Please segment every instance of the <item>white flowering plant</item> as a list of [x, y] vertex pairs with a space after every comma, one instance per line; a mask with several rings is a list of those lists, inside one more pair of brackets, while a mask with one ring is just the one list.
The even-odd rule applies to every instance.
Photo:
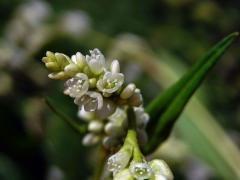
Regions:
[[[233, 33], [226, 37], [215, 46], [201, 59], [176, 83], [167, 90], [154, 99], [145, 109], [143, 105], [143, 98], [141, 92], [134, 83], [126, 84], [124, 75], [120, 70], [120, 65], [118, 60], [113, 60], [108, 64], [105, 57], [99, 49], [90, 50], [90, 55], [84, 55], [78, 52], [70, 57], [61, 53], [53, 53], [48, 51], [42, 59], [50, 73], [49, 78], [64, 81], [64, 94], [70, 96], [79, 109], [78, 116], [87, 123], [87, 130], [82, 128], [75, 122], [66, 118], [62, 118], [72, 127], [80, 133], [85, 133], [81, 143], [86, 146], [99, 145], [109, 152], [106, 159], [102, 165], [102, 169], [110, 173], [99, 173], [96, 179], [130, 180], [134, 179], [141, 180], [147, 179], [154, 180], [173, 180], [173, 175], [167, 164], [163, 160], [157, 159], [149, 160], [145, 157], [153, 152], [169, 135], [174, 124], [189, 100], [209, 72], [227, 49], [237, 37], [239, 33]], [[47, 103], [56, 113], [61, 115], [52, 105], [50, 99], [47, 99]]]

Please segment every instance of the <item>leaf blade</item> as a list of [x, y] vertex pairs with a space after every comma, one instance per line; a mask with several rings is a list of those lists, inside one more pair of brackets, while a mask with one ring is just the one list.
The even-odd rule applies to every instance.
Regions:
[[[211, 70], [220, 58], [224, 53], [230, 46], [234, 41], [238, 35], [238, 33], [232, 33], [225, 38], [214, 46], [205, 56], [192, 67], [190, 71], [183, 76], [183, 77], [161, 96], [160, 96], [155, 100], [151, 103], [147, 109], [147, 111], [151, 116], [156, 117], [156, 114], [162, 116], [156, 121], [150, 121], [149, 126], [150, 127], [156, 127], [153, 129], [148, 128], [148, 131], [152, 131], [155, 133], [151, 133], [150, 140], [148, 144], [145, 149], [145, 153], [150, 153], [156, 149], [160, 143], [164, 141], [168, 137], [175, 122], [183, 110], [185, 106], [191, 97], [197, 89], [199, 87], [209, 71]], [[151, 122], [154, 124], [150, 124]]]

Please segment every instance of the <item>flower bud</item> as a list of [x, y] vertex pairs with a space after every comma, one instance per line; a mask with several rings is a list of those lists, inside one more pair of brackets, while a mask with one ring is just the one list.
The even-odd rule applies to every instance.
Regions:
[[119, 61], [117, 60], [113, 60], [113, 63], [112, 61], [110, 69], [112, 73], [120, 73], [120, 68]]
[[48, 75], [49, 78], [59, 80], [64, 80], [70, 77], [65, 73], [62, 71], [57, 73], [52, 73]]
[[70, 58], [64, 54], [60, 53], [55, 53], [56, 61], [62, 70], [66, 67], [65, 66], [69, 64], [70, 60]]
[[92, 132], [97, 133], [101, 132], [103, 130], [103, 126], [104, 126], [102, 122], [100, 121], [98, 121], [94, 120], [96, 121], [91, 121], [88, 126], [88, 130]]
[[144, 108], [142, 107], [134, 107], [134, 110], [136, 118], [136, 123], [138, 128], [140, 129], [144, 129], [146, 126], [148, 122], [150, 117], [149, 116], [145, 111], [144, 113]]
[[110, 148], [114, 147], [119, 144], [119, 139], [115, 138], [117, 137], [111, 137], [107, 136], [105, 137], [104, 137], [102, 142], [103, 146], [107, 149], [112, 149]]
[[134, 93], [134, 91], [136, 88], [135, 84], [131, 83], [132, 84], [128, 84], [121, 93], [120, 96], [122, 99], [127, 99], [131, 97]]
[[104, 128], [104, 130], [107, 135], [111, 135], [115, 134], [117, 129], [119, 128], [117, 127], [116, 126], [113, 122], [110, 122], [106, 124]]
[[67, 66], [70, 62], [70, 58], [64, 54], [60, 53], [53, 53], [49, 51], [47, 51], [46, 56], [47, 57], [43, 57], [42, 60], [45, 64], [45, 65], [52, 73], [48, 75], [49, 78], [54, 79], [59, 79], [61, 80], [69, 78], [69, 77], [64, 71], [65, 66]]
[[85, 57], [79, 52], [76, 53], [76, 54], [71, 57], [72, 62], [78, 66], [80, 70], [84, 70], [83, 69], [87, 64]]
[[105, 63], [105, 58], [101, 52], [97, 49], [93, 49], [95, 50], [90, 50], [90, 57], [88, 54], [86, 57], [87, 63], [92, 73], [95, 73], [93, 74], [98, 75], [102, 73], [104, 69]]
[[76, 64], [72, 64], [72, 63], [68, 65], [64, 68], [65, 73], [72, 77], [73, 76], [79, 71], [78, 66]]
[[59, 67], [57, 63], [55, 62], [46, 62], [45, 65], [49, 70], [55, 72], [59, 70]]
[[86, 146], [89, 146], [97, 144], [100, 140], [100, 136], [96, 135], [92, 133], [89, 133], [85, 135], [82, 140], [82, 144]]

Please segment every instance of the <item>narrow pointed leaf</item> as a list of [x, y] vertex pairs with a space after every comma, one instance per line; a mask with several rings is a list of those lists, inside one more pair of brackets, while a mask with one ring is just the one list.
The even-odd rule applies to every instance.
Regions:
[[223, 54], [226, 50], [232, 43], [240, 33], [236, 32], [231, 34], [226, 37], [221, 41], [214, 46], [207, 54], [194, 64], [192, 68], [178, 81], [167, 90], [166, 91], [162, 93], [156, 98], [146, 107], [146, 111], [150, 114], [152, 118], [157, 117], [167, 108], [169, 104], [171, 104], [172, 100], [174, 100], [176, 96], [183, 87], [185, 86], [188, 81], [192, 79], [194, 74], [204, 65], [209, 61], [213, 61], [213, 63], [216, 63], [217, 61]]
[[85, 128], [87, 127], [76, 122], [70, 118], [66, 115], [61, 112], [61, 110], [56, 108], [57, 106], [51, 98], [47, 97], [46, 96], [45, 101], [48, 106], [56, 116], [57, 116], [62, 120], [68, 124], [70, 128], [71, 128], [76, 132], [81, 135], [85, 133], [87, 129]]
[[[208, 52], [206, 56], [205, 56], [193, 66], [189, 72], [184, 75], [181, 79], [168, 90], [151, 103], [147, 109], [147, 110], [151, 117], [155, 118], [158, 117], [158, 121], [150, 121], [149, 125], [149, 130], [153, 133], [150, 133], [150, 140], [145, 150], [147, 154], [148, 153], [152, 152], [156, 147], [168, 137], [175, 122], [183, 110], [185, 106], [195, 91], [199, 87], [209, 71], [213, 68], [216, 63], [227, 49], [231, 45], [238, 35], [238, 33], [233, 33], [228, 36], [221, 41]], [[150, 129], [152, 126], [155, 129]]]

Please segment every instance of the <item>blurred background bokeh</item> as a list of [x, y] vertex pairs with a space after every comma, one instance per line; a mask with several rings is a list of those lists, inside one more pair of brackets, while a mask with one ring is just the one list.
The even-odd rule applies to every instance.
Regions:
[[[146, 105], [159, 93], [171, 85], [200, 57], [215, 43], [228, 34], [240, 30], [240, 0], [148, 0], [144, 1], [132, 0], [93, 0], [89, 1], [79, 0], [54, 0], [50, 1], [36, 0], [29, 1], [19, 0], [0, 0], [0, 180], [64, 180], [90, 179], [97, 161], [97, 147], [82, 147], [81, 142], [81, 136], [73, 131], [47, 107], [43, 98], [51, 95], [60, 110], [78, 122], [77, 109], [72, 100], [62, 94], [63, 83], [48, 79], [48, 73], [41, 60], [47, 50], [64, 53], [70, 56], [78, 51], [87, 54], [89, 49], [98, 48], [105, 54], [108, 60], [118, 59], [121, 63], [128, 82], [135, 82], [142, 91]], [[240, 178], [240, 158], [239, 154], [240, 138], [240, 41], [237, 41], [231, 48], [213, 70], [190, 103], [176, 125], [170, 139], [152, 155], [166, 160], [172, 169], [176, 179], [200, 180], [227, 179], [233, 179]]]

